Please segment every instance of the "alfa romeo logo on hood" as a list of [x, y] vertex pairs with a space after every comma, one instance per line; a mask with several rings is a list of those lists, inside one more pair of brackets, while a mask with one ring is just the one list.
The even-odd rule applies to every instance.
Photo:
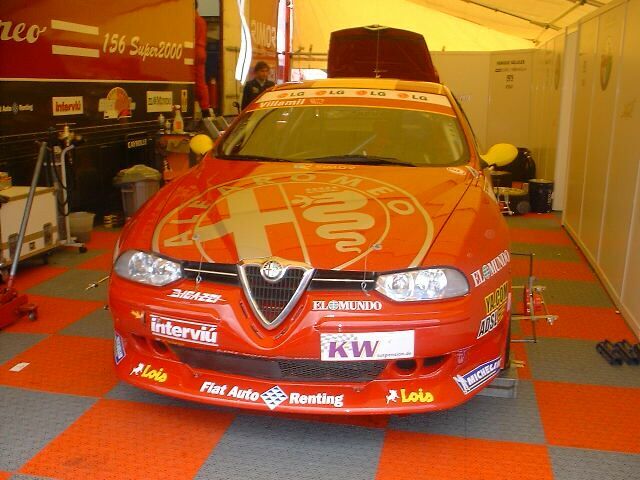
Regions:
[[[248, 176], [214, 186], [173, 204], [154, 230], [153, 249], [174, 258], [233, 264], [249, 258], [273, 259], [278, 257], [320, 268], [343, 269], [374, 268], [397, 268], [418, 266], [426, 254], [434, 235], [434, 228], [431, 219], [420, 202], [405, 190], [385, 181], [341, 171], [314, 170], [302, 172], [298, 170]], [[259, 272], [266, 280], [273, 281], [282, 275], [283, 266], [276, 261], [267, 261]], [[407, 182], [407, 176], [403, 174], [402, 179]]]
[[274, 260], [270, 260], [261, 265], [260, 272], [263, 278], [268, 281], [273, 282], [280, 280], [283, 276], [285, 272], [285, 268], [278, 262]]

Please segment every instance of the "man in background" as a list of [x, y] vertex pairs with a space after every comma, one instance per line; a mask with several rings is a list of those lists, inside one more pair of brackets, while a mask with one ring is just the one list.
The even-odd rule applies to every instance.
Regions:
[[270, 68], [267, 63], [263, 61], [258, 61], [254, 67], [254, 78], [246, 83], [244, 87], [241, 108], [243, 109], [265, 90], [275, 85], [276, 84], [268, 79]]

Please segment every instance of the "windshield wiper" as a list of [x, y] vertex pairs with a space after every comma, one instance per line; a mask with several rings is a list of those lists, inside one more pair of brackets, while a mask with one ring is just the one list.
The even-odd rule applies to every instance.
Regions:
[[294, 162], [291, 160], [280, 158], [264, 156], [256, 155], [240, 155], [234, 154], [236, 155], [219, 155], [216, 157], [222, 159], [245, 160], [265, 161], [274, 162]]
[[410, 162], [403, 161], [392, 157], [385, 157], [356, 154], [349, 154], [345, 155], [340, 155], [320, 157], [305, 159], [305, 162], [322, 163], [344, 163], [370, 165], [391, 165], [416, 167], [416, 165]]

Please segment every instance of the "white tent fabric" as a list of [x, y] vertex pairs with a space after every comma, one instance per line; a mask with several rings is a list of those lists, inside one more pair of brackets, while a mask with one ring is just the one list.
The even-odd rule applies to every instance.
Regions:
[[327, 53], [330, 33], [335, 30], [359, 26], [377, 24], [419, 32], [424, 35], [431, 51], [489, 51], [523, 49], [532, 48], [560, 33], [561, 29], [576, 22], [580, 18], [612, 0], [408, 0], [294, 0], [294, 25], [293, 50], [300, 54]]

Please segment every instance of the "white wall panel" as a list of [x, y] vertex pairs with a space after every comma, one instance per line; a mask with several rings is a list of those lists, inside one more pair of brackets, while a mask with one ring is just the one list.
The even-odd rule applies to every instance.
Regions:
[[[622, 61], [622, 69], [617, 114], [617, 121], [612, 160], [612, 173], [610, 177], [610, 194], [607, 199], [601, 260], [604, 270], [611, 276], [614, 287], [621, 268], [625, 269], [622, 296], [623, 313], [630, 318], [636, 327], [636, 331], [640, 331], [640, 224], [640, 104], [638, 89], [640, 82], [640, 7], [640, 1], [632, 1], [628, 5]], [[623, 247], [622, 242], [628, 242], [628, 248]], [[621, 254], [626, 250], [626, 256]]]
[[600, 18], [596, 59], [597, 70], [591, 105], [592, 109], [591, 114], [592, 119], [591, 132], [588, 143], [580, 236], [582, 241], [591, 254], [597, 259], [599, 252], [599, 244], [608, 172], [617, 81], [619, 73], [621, 41], [624, 24], [625, 4], [604, 13]]
[[481, 149], [485, 151], [491, 146], [486, 143], [487, 135], [487, 120], [489, 89], [489, 75], [491, 55], [489, 52], [433, 52], [432, 57], [442, 82], [450, 88], [460, 103], [473, 127], [476, 137]]
[[528, 146], [530, 142], [530, 89], [532, 73], [533, 50], [519, 50], [508, 52], [494, 52], [491, 56], [491, 68], [489, 78], [489, 114], [487, 120], [487, 142], [489, 146], [496, 143], [511, 143], [517, 146]]
[[591, 119], [590, 115], [592, 91], [594, 83], [594, 72], [596, 67], [595, 54], [599, 18], [595, 17], [580, 25], [579, 33], [578, 56], [574, 102], [574, 115], [567, 186], [566, 209], [564, 213], [564, 222], [576, 235], [580, 236], [580, 221], [582, 210], [582, 201], [584, 185], [585, 164]]

